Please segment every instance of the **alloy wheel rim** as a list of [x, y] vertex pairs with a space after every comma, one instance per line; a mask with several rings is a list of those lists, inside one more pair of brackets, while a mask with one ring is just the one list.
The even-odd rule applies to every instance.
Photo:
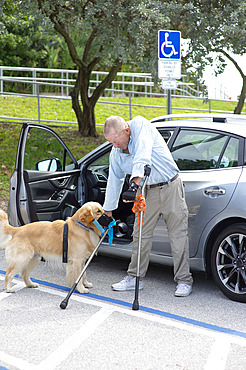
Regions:
[[246, 234], [235, 233], [228, 236], [220, 243], [216, 256], [216, 267], [219, 278], [225, 287], [232, 292], [238, 294], [246, 294]]

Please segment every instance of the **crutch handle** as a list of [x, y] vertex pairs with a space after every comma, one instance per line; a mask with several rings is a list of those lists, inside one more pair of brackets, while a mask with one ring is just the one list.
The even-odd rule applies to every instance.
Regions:
[[144, 170], [144, 176], [149, 177], [151, 172], [151, 167], [149, 165], [145, 165]]

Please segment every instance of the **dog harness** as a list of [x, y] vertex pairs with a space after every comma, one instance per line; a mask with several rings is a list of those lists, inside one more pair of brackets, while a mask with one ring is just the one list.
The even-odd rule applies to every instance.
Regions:
[[[101, 233], [100, 237], [102, 237], [102, 236], [106, 229], [108, 229], [109, 245], [110, 246], [111, 246], [113, 239], [113, 228], [116, 224], [115, 220], [113, 218], [113, 220], [107, 227], [103, 228], [96, 219], [92, 221], [93, 223]], [[68, 248], [68, 225], [65, 221], [63, 232], [63, 259], [62, 261], [63, 263], [67, 263]], [[76, 224], [81, 227], [88, 231], [92, 230], [93, 232], [94, 230], [94, 229], [85, 225], [81, 222], [80, 221], [76, 221]]]

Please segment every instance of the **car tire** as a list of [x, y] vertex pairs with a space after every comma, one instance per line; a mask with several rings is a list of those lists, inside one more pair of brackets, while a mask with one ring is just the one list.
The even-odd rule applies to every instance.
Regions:
[[214, 280], [218, 285], [223, 294], [232, 300], [246, 303], [246, 226], [241, 223], [234, 224], [226, 228], [220, 233], [213, 246], [211, 257], [211, 268]]

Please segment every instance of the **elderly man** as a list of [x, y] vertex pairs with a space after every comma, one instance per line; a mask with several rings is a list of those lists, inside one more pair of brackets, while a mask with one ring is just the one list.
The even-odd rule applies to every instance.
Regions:
[[[104, 124], [104, 136], [113, 146], [110, 156], [109, 176], [107, 186], [105, 200], [103, 207], [107, 216], [112, 216], [112, 211], [117, 208], [124, 181], [126, 174], [130, 174], [130, 187], [123, 195], [123, 200], [127, 202], [134, 200], [144, 175], [144, 168], [147, 163], [151, 168], [151, 173], [147, 185], [146, 209], [142, 231], [142, 239], [140, 263], [140, 280], [139, 289], [143, 289], [143, 279], [147, 271], [148, 267], [154, 229], [161, 214], [166, 223], [173, 256], [174, 270], [174, 280], [177, 284], [175, 296], [182, 297], [188, 296], [192, 291], [193, 280], [189, 267], [188, 214], [185, 198], [183, 184], [178, 174], [179, 170], [163, 138], [156, 128], [140, 115], [127, 123], [122, 117], [110, 116]], [[134, 290], [137, 265], [138, 239], [138, 226], [135, 218], [133, 234], [132, 256], [127, 273], [123, 280], [112, 285], [112, 289], [117, 291]]]

